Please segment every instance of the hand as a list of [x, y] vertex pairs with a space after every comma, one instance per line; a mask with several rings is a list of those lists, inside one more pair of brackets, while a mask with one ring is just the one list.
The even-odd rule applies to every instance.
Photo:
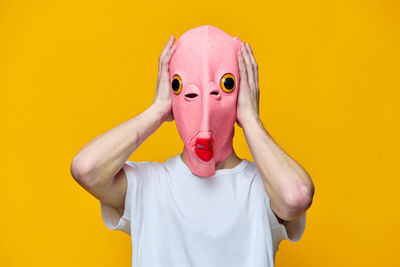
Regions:
[[240, 74], [240, 87], [238, 95], [237, 110], [237, 122], [241, 128], [246, 121], [254, 119], [259, 120], [259, 97], [258, 74], [258, 66], [255, 60], [255, 58], [249, 44], [247, 42], [246, 46], [242, 41], [240, 50], [238, 52], [238, 62]]
[[170, 121], [174, 120], [172, 112], [171, 100], [170, 91], [170, 79], [169, 70], [168, 65], [169, 67], [169, 62], [175, 50], [175, 45], [171, 45], [175, 42], [175, 38], [172, 34], [159, 57], [159, 69], [156, 90], [152, 106], [156, 106], [161, 109], [163, 116], [166, 121]]

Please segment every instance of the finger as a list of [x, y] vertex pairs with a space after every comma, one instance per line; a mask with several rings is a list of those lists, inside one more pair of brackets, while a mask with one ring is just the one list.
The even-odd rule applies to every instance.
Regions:
[[171, 35], [161, 54], [159, 57], [159, 74], [161, 73], [162, 65], [161, 67], [163, 59], [168, 52], [169, 51], [170, 51], [172, 45], [175, 39], [176, 38], [172, 35]]
[[161, 78], [163, 81], [167, 78], [168, 79], [168, 75], [167, 76], [167, 77], [162, 77], [166, 74], [168, 74], [168, 63], [169, 63], [171, 57], [175, 50], [175, 45], [172, 45], [175, 39], [175, 38], [172, 34], [164, 49], [162, 53], [159, 58], [159, 69], [157, 83], [157, 87]]
[[[240, 84], [242, 84], [247, 85], [247, 81], [248, 81], [247, 75], [246, 68], [243, 56], [241, 50], [239, 50], [238, 53], [238, 61], [240, 76]], [[246, 87], [245, 85], [244, 87]]]
[[159, 58], [162, 59], [165, 55], [166, 54], [167, 54], [171, 47], [175, 39], [176, 38], [172, 35], [171, 35], [161, 54]]
[[258, 85], [258, 65], [256, 61], [252, 50], [249, 43], [247, 43], [247, 47], [246, 47], [249, 53], [253, 68], [254, 78], [257, 89], [259, 88]]
[[172, 45], [167, 53], [164, 57], [164, 58], [167, 63], [169, 63], [170, 60], [176, 49], [176, 45]]
[[253, 89], [255, 86], [253, 70], [251, 61], [244, 43], [241, 44], [241, 49], [243, 57], [245, 62], [246, 68], [248, 75], [248, 82], [251, 89]]
[[171, 48], [172, 45], [175, 39], [175, 38], [172, 34], [168, 41], [162, 52], [159, 57], [159, 68], [160, 66], [162, 61], [165, 56]]
[[169, 81], [170, 77], [169, 76], [169, 63], [172, 56], [175, 51], [176, 47], [174, 44], [163, 58], [161, 62], [161, 81]]

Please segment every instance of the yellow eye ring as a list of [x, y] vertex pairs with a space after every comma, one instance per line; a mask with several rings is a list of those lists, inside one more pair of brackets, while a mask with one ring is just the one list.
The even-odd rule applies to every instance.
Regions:
[[236, 84], [235, 77], [230, 73], [226, 73], [228, 74], [224, 74], [220, 82], [220, 86], [223, 91], [227, 93], [232, 93], [234, 90], [236, 86]]
[[172, 80], [171, 83], [171, 87], [173, 91], [176, 94], [174, 95], [179, 95], [182, 90], [183, 85], [180, 76], [176, 74], [177, 75], [174, 75]]

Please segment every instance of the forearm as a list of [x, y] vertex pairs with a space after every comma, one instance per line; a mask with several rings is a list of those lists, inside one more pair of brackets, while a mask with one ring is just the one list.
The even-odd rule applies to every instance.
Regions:
[[82, 181], [89, 184], [104, 183], [109, 183], [114, 176], [122, 167], [131, 155], [165, 120], [165, 113], [158, 106], [152, 105], [142, 113], [135, 117], [113, 128], [92, 140], [81, 149], [73, 160], [73, 166], [80, 177]]
[[301, 215], [311, 204], [314, 189], [312, 181], [307, 172], [293, 159], [284, 151], [277, 144], [263, 126], [261, 121], [257, 118], [247, 120], [243, 126], [244, 134], [254, 160], [263, 180], [266, 191], [271, 200], [271, 206], [280, 218], [287, 220], [292, 220]]

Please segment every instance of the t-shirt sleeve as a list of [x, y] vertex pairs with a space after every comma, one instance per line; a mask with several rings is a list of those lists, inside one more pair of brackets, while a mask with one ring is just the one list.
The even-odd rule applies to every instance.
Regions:
[[131, 235], [132, 210], [137, 200], [138, 179], [139, 175], [141, 179], [146, 178], [141, 176], [139, 172], [140, 170], [141, 163], [131, 162], [133, 161], [126, 161], [122, 168], [125, 173], [127, 181], [127, 190], [125, 198], [125, 202], [124, 213], [122, 217], [121, 216], [114, 207], [100, 201], [102, 219], [107, 228], [113, 230], [119, 230], [128, 234]]
[[265, 198], [265, 204], [267, 208], [269, 218], [271, 225], [272, 233], [273, 231], [275, 241], [278, 243], [282, 240], [286, 239], [292, 242], [296, 242], [300, 240], [304, 232], [306, 223], [306, 211], [299, 217], [293, 221], [292, 221], [286, 225], [280, 223], [277, 218], [272, 209], [271, 210], [270, 199], [266, 193]]

